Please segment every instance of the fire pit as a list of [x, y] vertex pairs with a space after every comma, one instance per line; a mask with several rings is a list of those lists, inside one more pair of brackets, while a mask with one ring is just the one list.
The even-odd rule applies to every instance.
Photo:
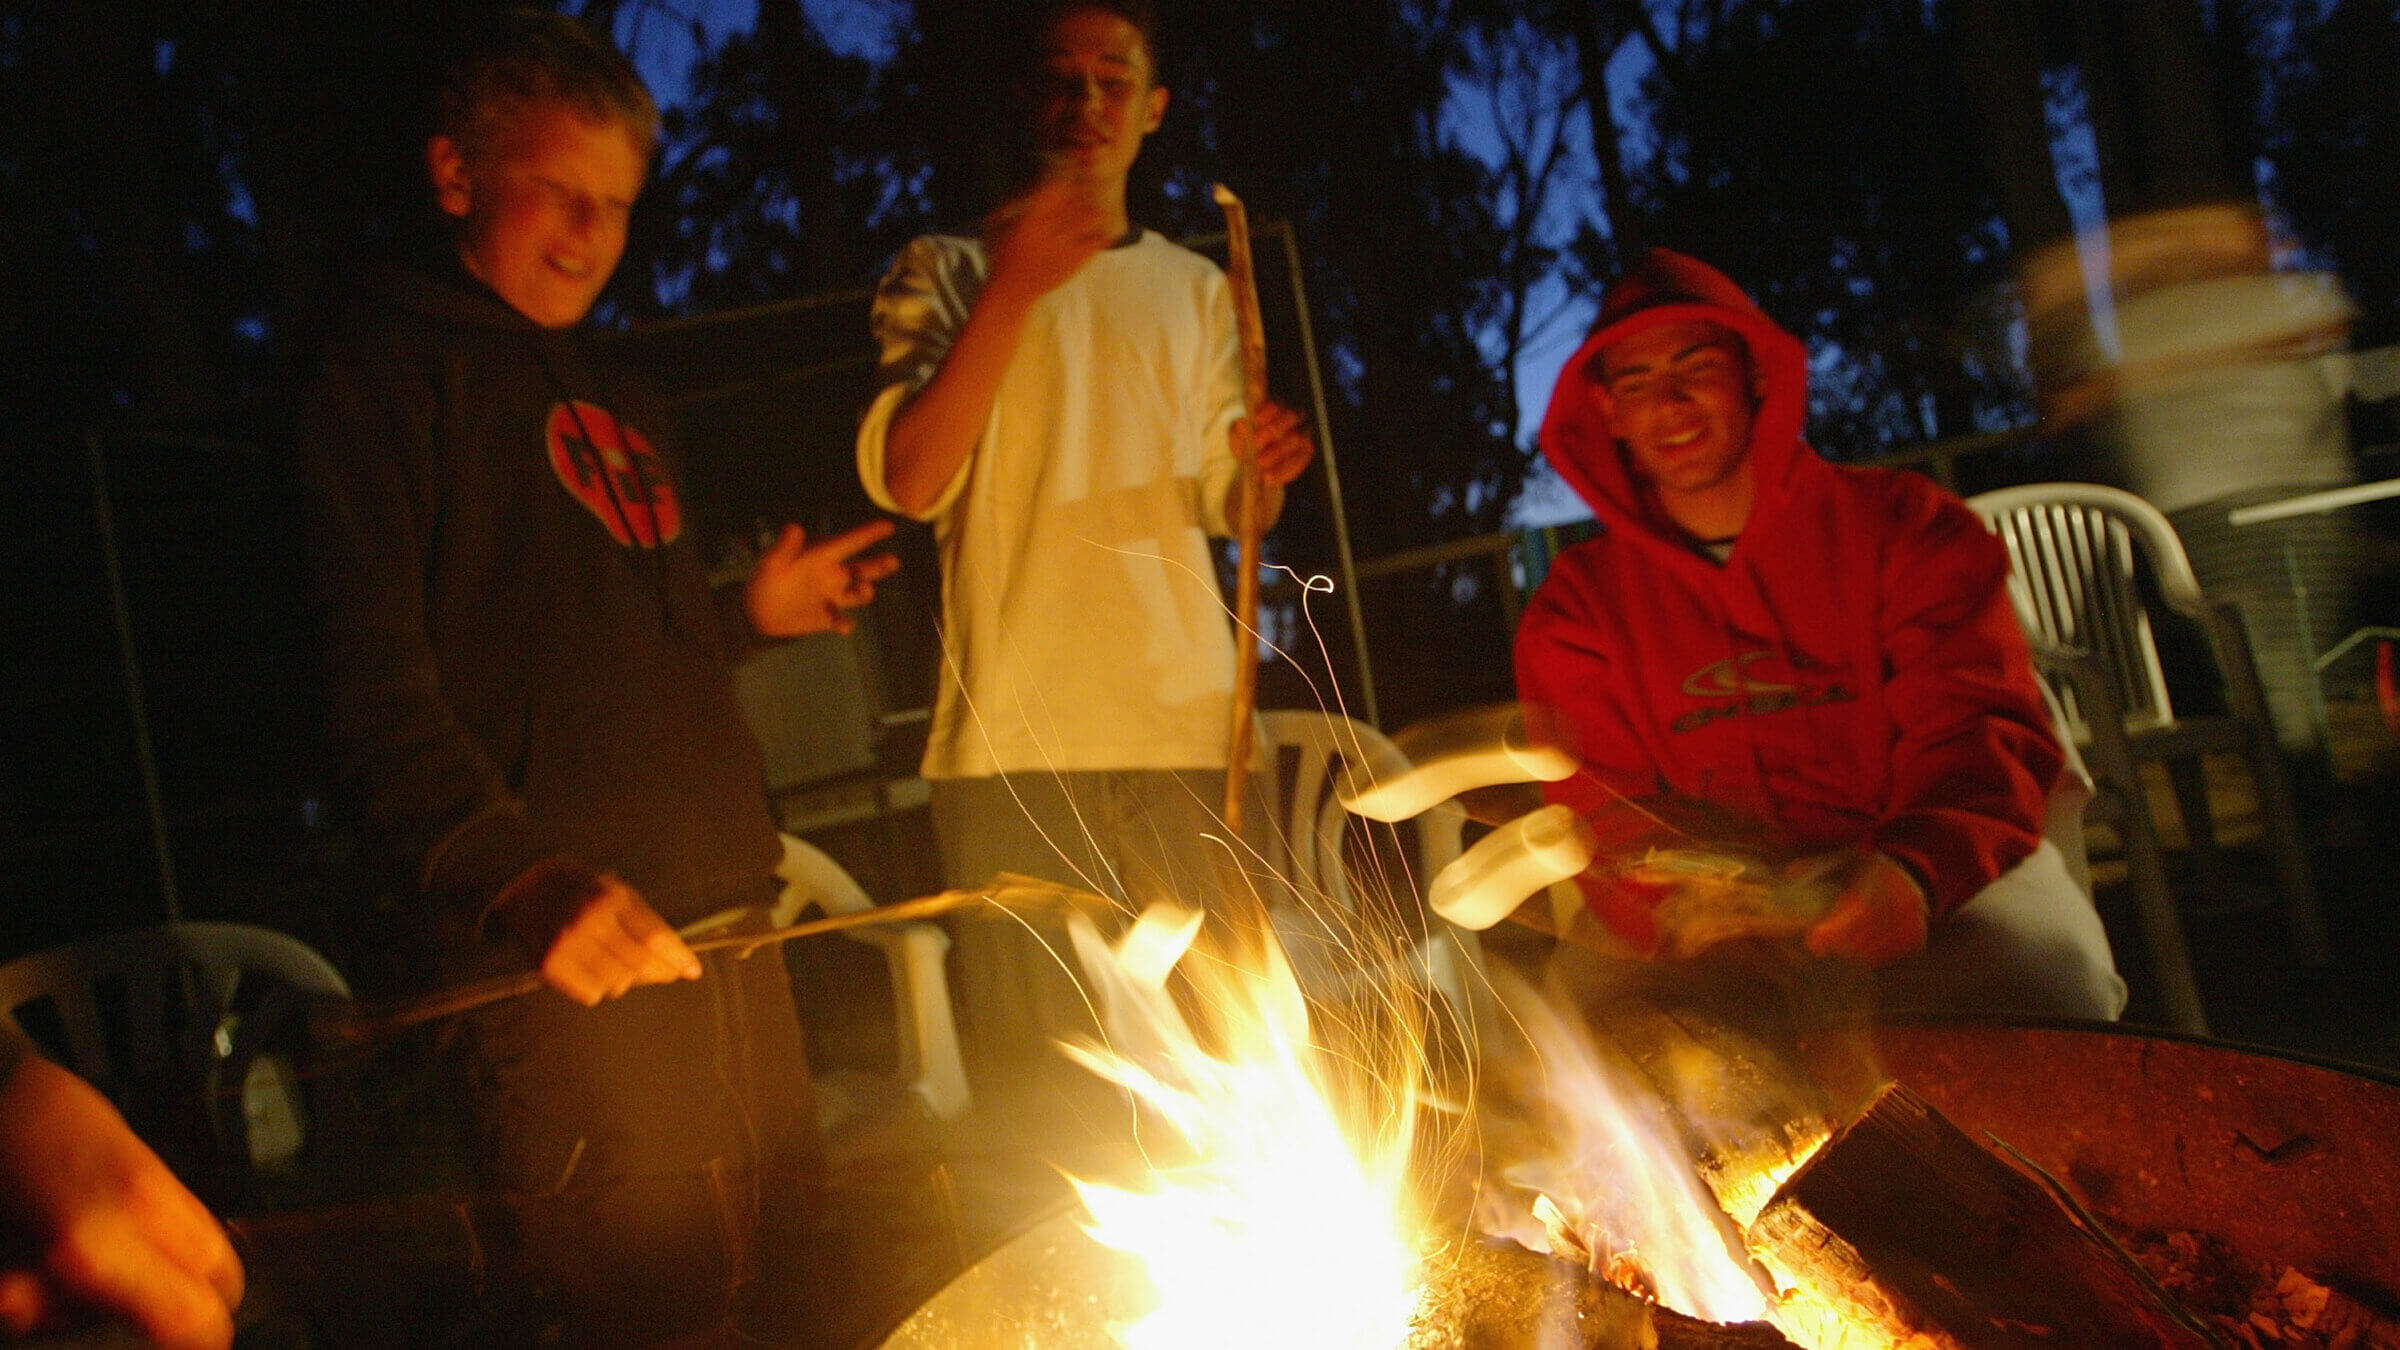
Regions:
[[2253, 1260], [2293, 1266], [2316, 1279], [2390, 1303], [2400, 1290], [2400, 1081], [2201, 1040], [2080, 1026], [1928, 1023], [1886, 1028], [1877, 1037], [1891, 1074], [1929, 1098], [1964, 1129], [2003, 1138], [2067, 1184], [2085, 1205], [2124, 1229], [2211, 1235]]
[[[1876, 1038], [1891, 1076], [1932, 1102], [1970, 1135], [1998, 1137], [2065, 1184], [2085, 1206], [2128, 1234], [2199, 1235], [2262, 1267], [2287, 1267], [2351, 1295], [2388, 1305], [2400, 1284], [2400, 1084], [2286, 1057], [2213, 1043], [2086, 1026], [1962, 1022], [1901, 1025], [1880, 1030]], [[883, 1344], [890, 1350], [924, 1347], [1109, 1347], [1117, 1344], [1110, 1326], [1138, 1315], [1146, 1284], [1136, 1261], [1083, 1235], [1079, 1211], [1053, 1215], [988, 1255], [904, 1321]], [[1778, 1337], [1728, 1330], [1711, 1341], [1661, 1328], [1655, 1344], [1780, 1344]], [[1585, 1325], [1584, 1345], [1641, 1344], [1641, 1331]]]

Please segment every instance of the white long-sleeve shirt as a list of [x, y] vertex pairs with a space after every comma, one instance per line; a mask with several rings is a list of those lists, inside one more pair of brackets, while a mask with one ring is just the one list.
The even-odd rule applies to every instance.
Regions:
[[1033, 308], [974, 451], [926, 512], [900, 512], [887, 487], [884, 448], [893, 416], [933, 376], [981, 291], [989, 265], [979, 240], [923, 236], [902, 250], [879, 289], [872, 318], [885, 386], [865, 416], [856, 442], [860, 479], [878, 505], [934, 523], [943, 566], [944, 664], [923, 771], [929, 779], [1096, 769], [1223, 768], [1234, 678], [1231, 633], [1206, 536], [1228, 533], [1223, 507], [1238, 472], [1229, 430], [1242, 411], [1238, 348], [1227, 281], [1210, 261], [1144, 230], [1133, 242], [1103, 251]]

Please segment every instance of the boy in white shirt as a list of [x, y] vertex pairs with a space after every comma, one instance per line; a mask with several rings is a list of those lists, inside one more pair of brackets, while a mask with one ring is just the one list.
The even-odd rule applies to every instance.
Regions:
[[[1140, 902], [1169, 895], [1205, 905], [1251, 858], [1220, 824], [1234, 677], [1233, 644], [1206, 539], [1240, 530], [1238, 442], [1252, 444], [1265, 490], [1262, 530], [1315, 452], [1297, 414], [1275, 403], [1259, 409], [1240, 438], [1241, 380], [1229, 285], [1215, 265], [1128, 221], [1125, 184], [1145, 137], [1161, 123], [1169, 95], [1155, 79], [1152, 14], [1139, 0], [1065, 0], [1042, 12], [1038, 61], [1022, 88], [1039, 180], [986, 219], [978, 237], [926, 236], [904, 248], [881, 287], [872, 315], [886, 383], [857, 438], [861, 480], [879, 505], [935, 524], [944, 569], [944, 669], [924, 764], [947, 881], [972, 886], [1002, 869], [1050, 876]], [[1059, 962], [1009, 925], [976, 924], [961, 931], [959, 983], [978, 1063], [1011, 1067], [1042, 1053], [1048, 1037], [1089, 1021]]]

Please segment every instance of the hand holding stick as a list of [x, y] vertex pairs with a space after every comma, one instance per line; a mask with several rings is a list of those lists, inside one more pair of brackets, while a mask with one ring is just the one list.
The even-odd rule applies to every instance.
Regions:
[[[757, 933], [726, 934], [690, 940], [688, 947], [694, 954], [728, 949], [745, 958], [763, 946], [843, 930], [919, 921], [978, 906], [989, 906], [1000, 912], [1052, 908], [1116, 910], [1115, 901], [1074, 888], [1005, 872], [985, 887], [955, 890], [855, 912], [831, 915]], [[337, 1049], [358, 1047], [418, 1025], [545, 988], [544, 975], [535, 969], [378, 1005], [333, 1005], [313, 1021], [312, 1032], [321, 1045]]]

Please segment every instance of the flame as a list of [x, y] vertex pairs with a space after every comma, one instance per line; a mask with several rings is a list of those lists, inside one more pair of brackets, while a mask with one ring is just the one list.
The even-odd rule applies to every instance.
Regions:
[[1687, 1315], [1727, 1324], [1765, 1318], [1772, 1302], [1772, 1284], [1747, 1255], [1738, 1228], [1701, 1177], [1655, 1090], [1632, 1082], [1627, 1070], [1600, 1049], [1580, 1020], [1563, 1015], [1546, 1001], [1527, 997], [1510, 1000], [1533, 1049], [1536, 1081], [1526, 1095], [1533, 1131], [1526, 1145], [1500, 1167], [1500, 1178], [1516, 1191], [1488, 1193], [1479, 1225], [1535, 1250], [1582, 1261], [1599, 1276]]
[[1091, 1218], [1087, 1229], [1100, 1243], [1141, 1257], [1158, 1298], [1152, 1312], [1116, 1332], [1131, 1350], [1271, 1350], [1276, 1346], [1392, 1350], [1405, 1342], [1417, 1303], [1423, 1235], [1406, 1196], [1414, 1095], [1384, 1074], [1344, 1080], [1341, 1065], [1312, 1038], [1307, 1008], [1283, 953], [1270, 942], [1256, 971], [1197, 961], [1186, 974], [1197, 992], [1208, 1044], [1189, 1023], [1165, 984], [1200, 928], [1200, 914], [1156, 905], [1143, 913], [1112, 951], [1080, 917], [1071, 923], [1072, 939], [1096, 990], [1108, 1044], [1065, 1047], [1076, 1061], [1127, 1090], [1172, 1131], [1137, 1190], [1071, 1177]]

